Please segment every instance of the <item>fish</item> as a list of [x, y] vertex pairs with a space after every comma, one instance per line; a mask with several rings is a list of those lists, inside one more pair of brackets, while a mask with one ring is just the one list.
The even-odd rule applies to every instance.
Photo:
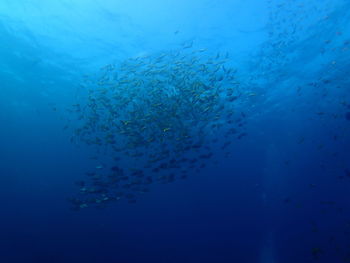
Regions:
[[[146, 193], [149, 189], [142, 187], [157, 183], [174, 183], [178, 178], [184, 179], [206, 167], [206, 160], [214, 157], [217, 152], [211, 151], [211, 144], [219, 141], [222, 135], [238, 134], [239, 139], [246, 135], [242, 127], [245, 122], [235, 122], [233, 118], [238, 111], [234, 107], [244, 98], [236, 89], [239, 85], [236, 76], [237, 70], [227, 65], [229, 54], [221, 51], [212, 57], [205, 48], [193, 49], [194, 41], [187, 41], [175, 50], [128, 58], [119, 63], [108, 63], [90, 79], [84, 78], [84, 89], [80, 92], [86, 92], [85, 101], [80, 100], [69, 109], [69, 115], [75, 113], [77, 121], [70, 121], [70, 126], [73, 130], [76, 142], [81, 142], [96, 148], [98, 152], [113, 153], [112, 162], [109, 166], [104, 158], [98, 154], [96, 160], [104, 164], [95, 166], [99, 173], [89, 172], [88, 177], [78, 191], [79, 196], [83, 194], [81, 204], [91, 203], [106, 205], [122, 199], [137, 200], [136, 195], [129, 197], [131, 193]], [[120, 190], [124, 195], [112, 194]], [[240, 119], [245, 119], [245, 114], [241, 114]], [[226, 157], [231, 153], [224, 151]]]

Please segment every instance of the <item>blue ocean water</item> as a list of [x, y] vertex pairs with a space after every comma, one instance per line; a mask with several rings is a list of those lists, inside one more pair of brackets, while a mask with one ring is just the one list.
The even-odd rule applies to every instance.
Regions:
[[[220, 0], [162, 0], [99, 0], [72, 0], [50, 1], [1, 0], [0, 7], [0, 199], [0, 262], [8, 263], [75, 262], [230, 263], [350, 262], [350, 10], [350, 2], [346, 0]], [[146, 144], [136, 144], [145, 129], [150, 137]], [[147, 179], [147, 188], [141, 183], [130, 178], [135, 175]], [[226, 127], [233, 127], [233, 135], [228, 135]], [[120, 149], [112, 148], [119, 143], [125, 145]], [[160, 99], [155, 104], [149, 98]], [[180, 134], [185, 138], [174, 138]]]

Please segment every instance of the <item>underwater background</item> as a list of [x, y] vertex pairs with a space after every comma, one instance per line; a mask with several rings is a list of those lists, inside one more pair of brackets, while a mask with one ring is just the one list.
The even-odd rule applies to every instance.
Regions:
[[127, 263], [142, 262], [241, 263], [350, 262], [350, 2], [346, 0], [220, 0], [147, 0], [65, 0], [55, 1], [25, 0], [1, 0], [0, 9], [0, 263], [31, 262], [116, 262]]

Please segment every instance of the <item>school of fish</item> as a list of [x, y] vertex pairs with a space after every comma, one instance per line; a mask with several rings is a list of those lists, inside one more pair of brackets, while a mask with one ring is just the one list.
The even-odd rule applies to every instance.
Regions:
[[[75, 135], [71, 140], [78, 140], [106, 151], [113, 159], [113, 166], [98, 165], [94, 170], [87, 173], [88, 179], [76, 183], [79, 187], [79, 197], [69, 198], [74, 210], [90, 207], [103, 207], [109, 203], [124, 200], [134, 204], [138, 195], [148, 192], [152, 183], [170, 183], [199, 172], [211, 161], [219, 148], [228, 155], [233, 136], [239, 139], [247, 135], [244, 129], [246, 117], [244, 112], [236, 111], [235, 106], [244, 95], [240, 91], [240, 84], [235, 75], [236, 71], [226, 65], [229, 60], [229, 53], [208, 55], [205, 49], [194, 50], [191, 43], [186, 43], [178, 50], [128, 59], [119, 64], [110, 64], [103, 67], [97, 77], [86, 80], [86, 98], [84, 103], [74, 104], [70, 111], [77, 113], [77, 126], [74, 131]], [[223, 133], [226, 140], [221, 139]]]

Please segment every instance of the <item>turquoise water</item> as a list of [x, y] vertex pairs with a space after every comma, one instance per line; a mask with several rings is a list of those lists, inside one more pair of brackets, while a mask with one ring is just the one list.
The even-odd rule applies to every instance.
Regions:
[[131, 1], [91, 0], [32, 1], [2, 0], [0, 6], [0, 176], [1, 189], [0, 262], [126, 262], [201, 262], [216, 263], [237, 262], [282, 263], [295, 262], [349, 262], [350, 122], [350, 3], [345, 0], [300, 1], [294, 0], [275, 1], [207, 0], [178, 1], [140, 0]]

